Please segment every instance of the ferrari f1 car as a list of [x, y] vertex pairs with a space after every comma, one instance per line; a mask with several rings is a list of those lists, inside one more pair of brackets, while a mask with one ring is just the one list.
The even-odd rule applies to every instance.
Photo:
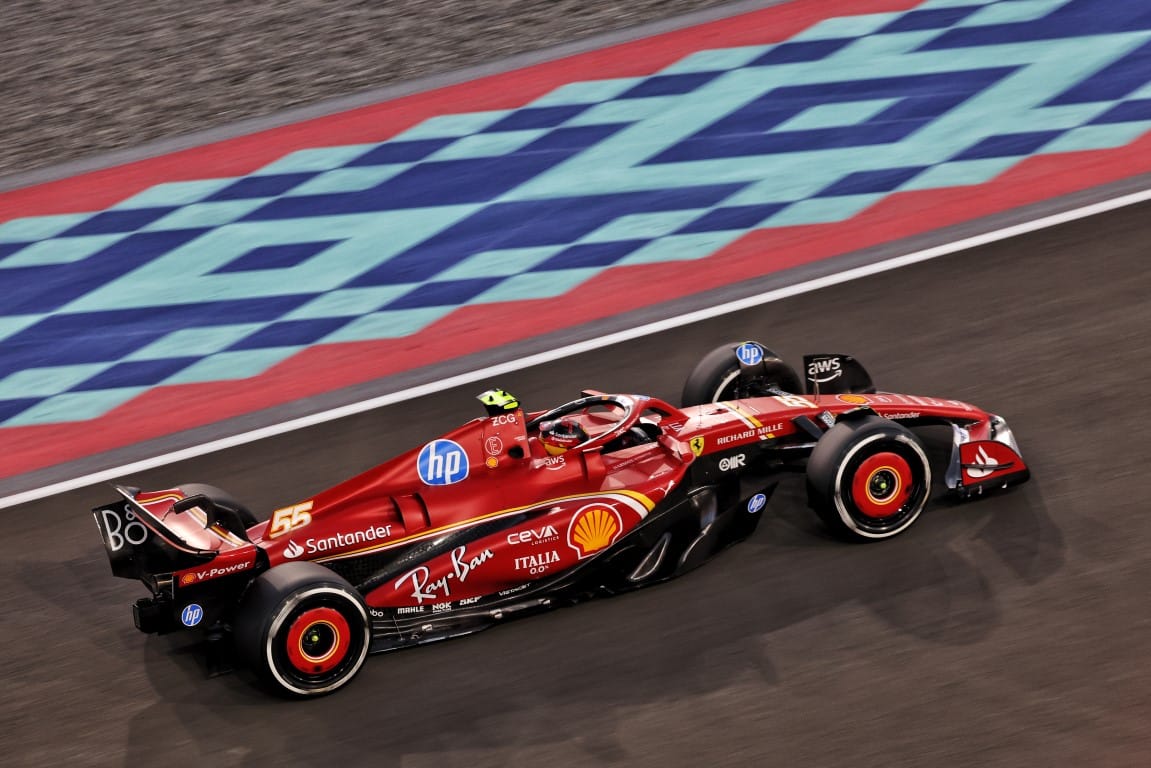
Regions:
[[[235, 647], [237, 657], [279, 692], [300, 698], [333, 692], [353, 678], [369, 654], [471, 633], [507, 619], [660, 582], [687, 572], [753, 532], [777, 483], [790, 472], [805, 473], [809, 504], [830, 530], [848, 539], [881, 540], [900, 534], [915, 522], [931, 496], [933, 471], [922, 443], [909, 427], [950, 425], [954, 441], [942, 482], [954, 494], [968, 498], [1025, 481], [1030, 476], [1010, 429], [1001, 417], [956, 400], [877, 392], [864, 368], [848, 354], [808, 355], [801, 376], [763, 345], [751, 341], [726, 345], [705, 356], [685, 382], [681, 408], [649, 396], [588, 391], [556, 408], [529, 412], [502, 389], [480, 395], [487, 414], [309, 499], [274, 510], [262, 520], [219, 488], [192, 484], [156, 491], [117, 486], [118, 498], [93, 510], [114, 575], [142, 581], [152, 593], [133, 605], [135, 626], [146, 634], [198, 628]], [[544, 431], [561, 421], [576, 429], [562, 453], [543, 441]]]

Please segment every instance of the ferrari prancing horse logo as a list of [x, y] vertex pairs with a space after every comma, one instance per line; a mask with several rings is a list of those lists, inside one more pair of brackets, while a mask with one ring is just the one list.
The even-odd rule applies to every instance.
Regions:
[[694, 456], [699, 457], [703, 452], [705, 444], [705, 438], [702, 436], [697, 436], [690, 439], [689, 444]]

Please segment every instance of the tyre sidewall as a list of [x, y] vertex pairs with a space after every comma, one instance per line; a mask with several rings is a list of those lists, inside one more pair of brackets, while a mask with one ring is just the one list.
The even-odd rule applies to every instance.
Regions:
[[[236, 624], [237, 645], [243, 659], [268, 684], [278, 692], [293, 697], [314, 697], [334, 692], [349, 682], [361, 668], [370, 648], [370, 620], [362, 598], [346, 581], [322, 566], [312, 563], [289, 563], [266, 572], [252, 586], [241, 607]], [[320, 607], [335, 608], [348, 624], [348, 647], [338, 665], [330, 674], [314, 679], [294, 668], [288, 658], [287, 637], [293, 622], [304, 613]]]
[[[838, 534], [857, 540], [874, 540], [890, 538], [904, 531], [918, 519], [930, 496], [931, 486], [931, 468], [922, 444], [914, 434], [895, 423], [877, 416], [871, 416], [855, 422], [838, 424], [820, 440], [808, 463], [809, 502], [826, 524]], [[851, 499], [850, 489], [855, 472], [867, 457], [885, 451], [895, 453], [906, 460], [913, 476], [912, 495], [890, 522], [884, 523], [882, 518], [868, 518]]]
[[[724, 394], [725, 390], [730, 390], [739, 378], [742, 369], [734, 352], [740, 342], [735, 342], [714, 349], [702, 358], [686, 379], [680, 402], [685, 407], [732, 399]], [[784, 391], [797, 392], [801, 389], [801, 383], [797, 374], [772, 351], [760, 344], [764, 351], [763, 363], [776, 381], [772, 382]]]

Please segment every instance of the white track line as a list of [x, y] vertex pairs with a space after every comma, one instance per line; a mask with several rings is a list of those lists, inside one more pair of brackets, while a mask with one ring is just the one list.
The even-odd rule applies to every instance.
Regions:
[[318, 413], [42, 487], [0, 499], [1, 509], [200, 456], [460, 386], [679, 327], [835, 285], [1011, 238], [1151, 200], [1151, 188], [1089, 205], [904, 255], [891, 258], [830, 275], [613, 333], [511, 361], [479, 369]]

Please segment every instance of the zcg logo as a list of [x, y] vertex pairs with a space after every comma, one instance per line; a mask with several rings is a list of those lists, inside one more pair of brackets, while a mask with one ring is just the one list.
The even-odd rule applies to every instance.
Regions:
[[417, 457], [417, 469], [420, 480], [427, 485], [445, 485], [457, 483], [465, 479], [469, 472], [469, 465], [466, 453], [460, 445], [451, 440], [439, 439], [424, 446]]
[[109, 509], [100, 510], [105, 528], [108, 548], [115, 553], [127, 545], [139, 546], [147, 540], [149, 532], [146, 526], [139, 521], [133, 511], [126, 507], [122, 518], [116, 511]]

